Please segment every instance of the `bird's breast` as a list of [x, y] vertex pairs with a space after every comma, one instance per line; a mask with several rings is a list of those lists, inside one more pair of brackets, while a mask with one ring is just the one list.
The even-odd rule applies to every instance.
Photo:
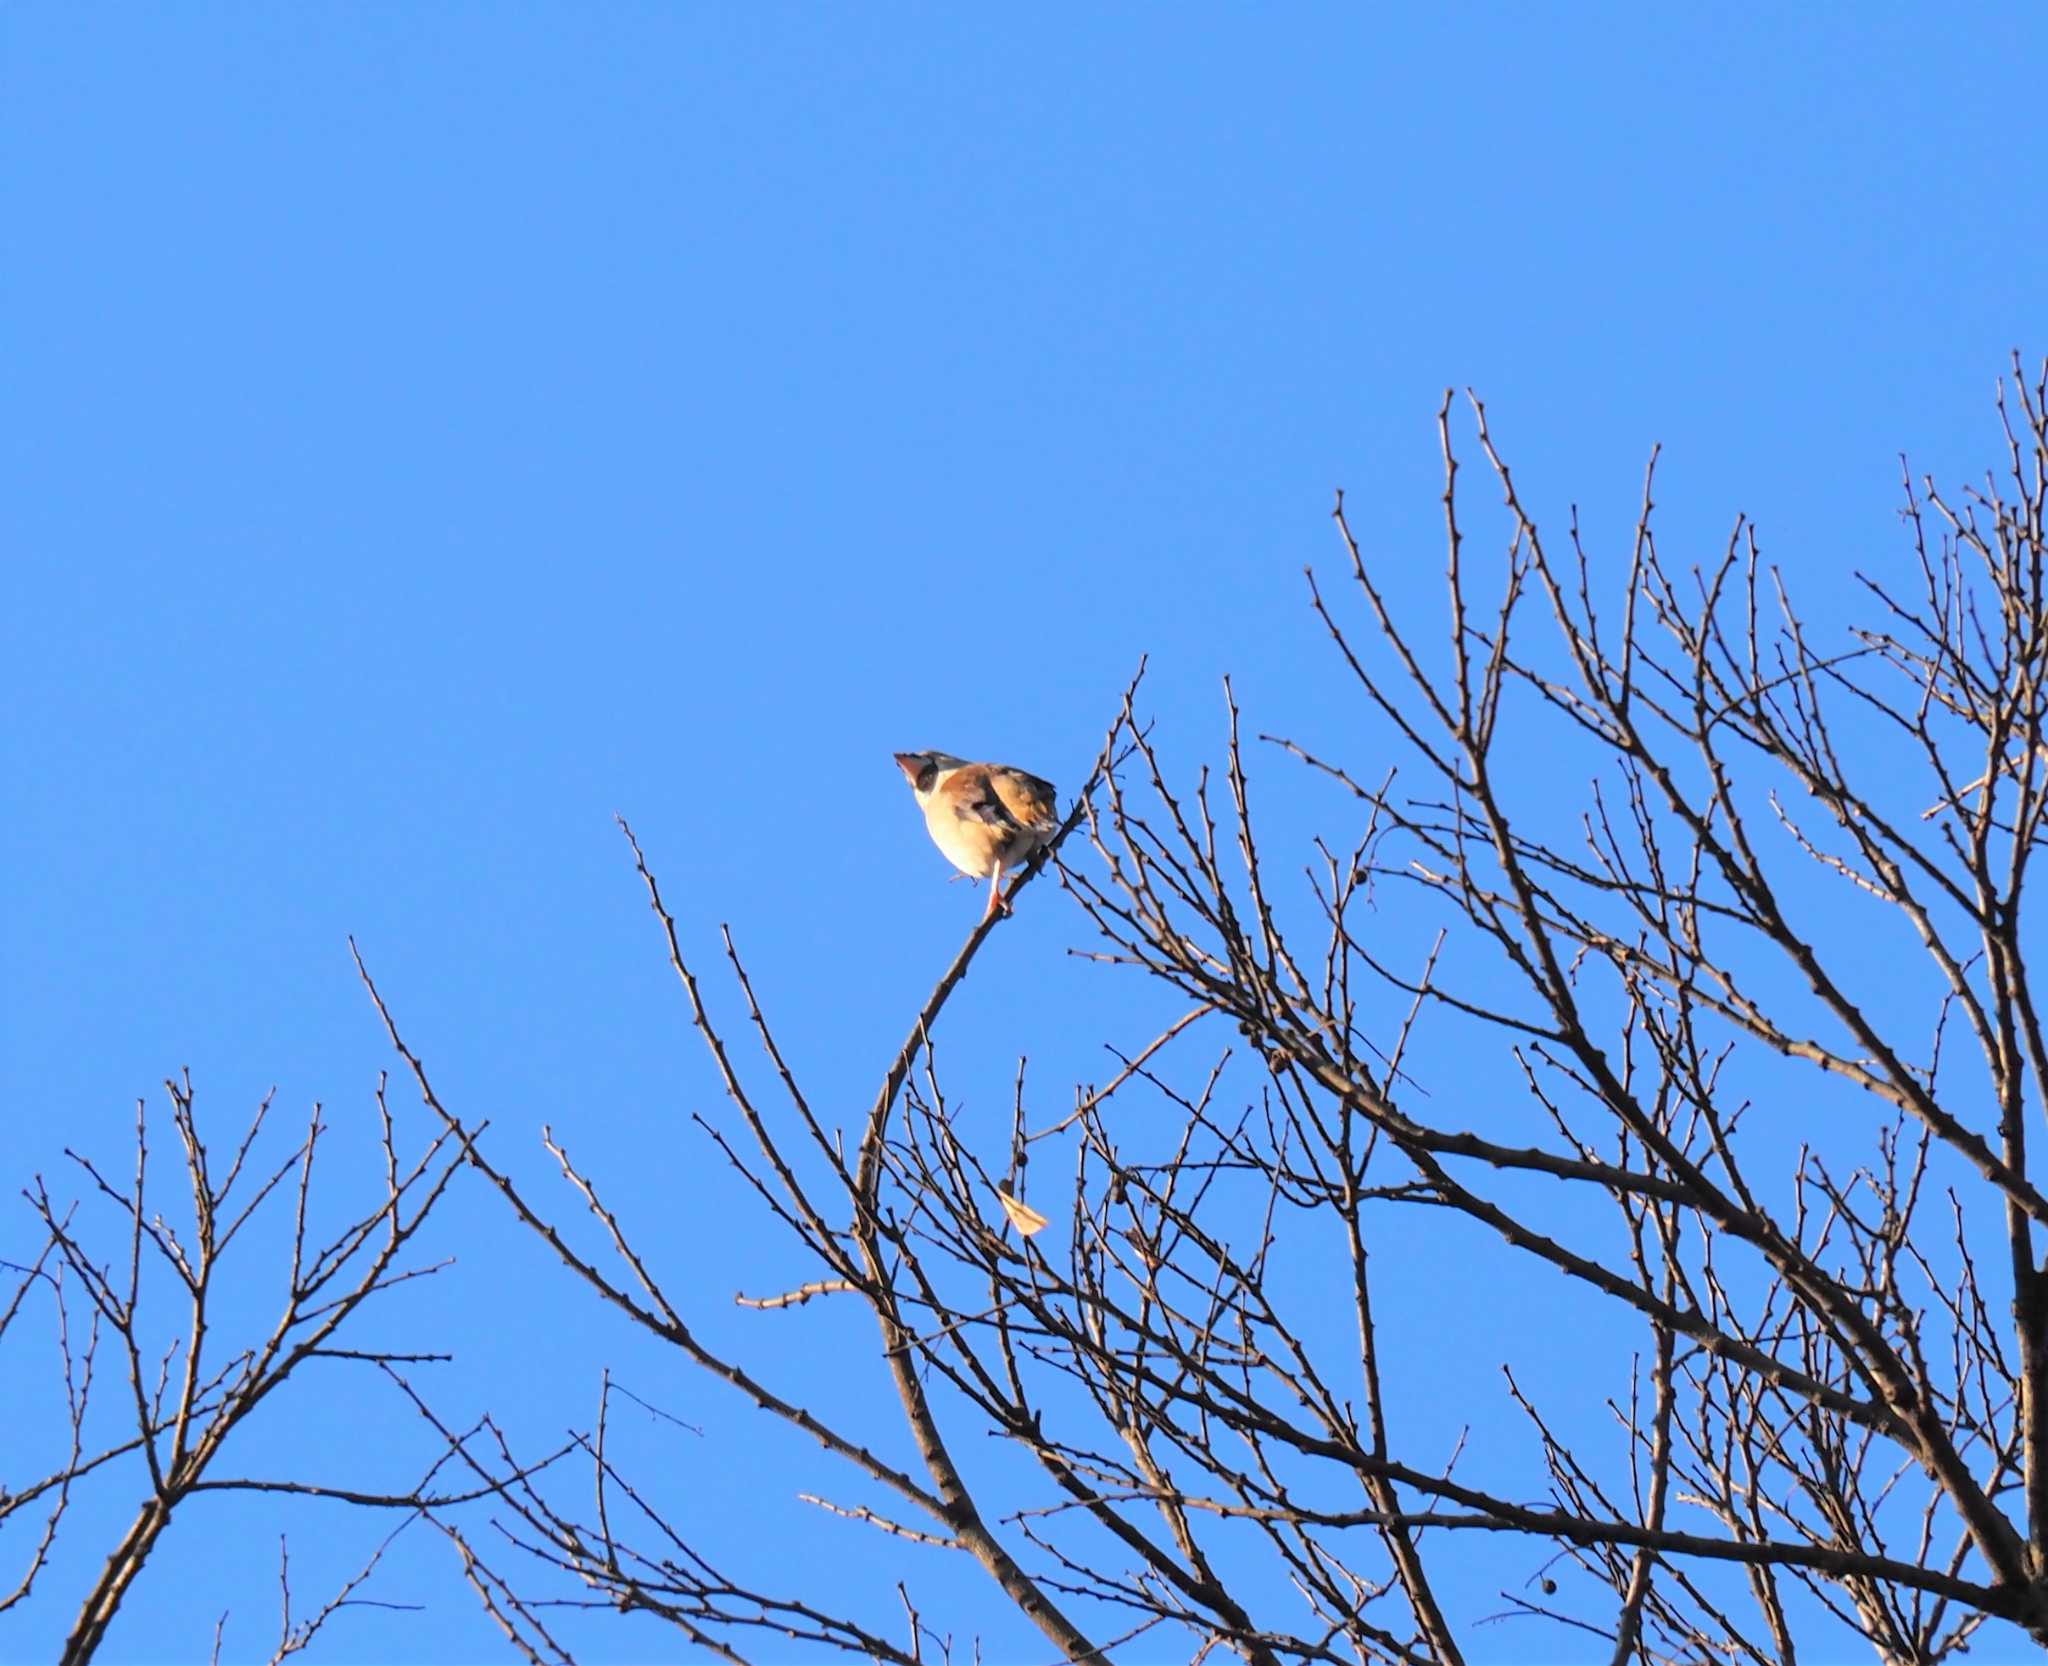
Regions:
[[1036, 844], [1020, 829], [957, 813], [954, 807], [935, 800], [926, 810], [927, 827], [937, 847], [960, 872], [977, 877], [987, 877], [998, 864], [1009, 867], [1025, 859]]

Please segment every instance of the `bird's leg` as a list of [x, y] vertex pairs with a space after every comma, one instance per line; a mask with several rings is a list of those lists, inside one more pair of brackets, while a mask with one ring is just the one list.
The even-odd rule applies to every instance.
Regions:
[[989, 874], [990, 896], [984, 920], [994, 917], [999, 911], [1008, 912], [1008, 905], [1002, 895], [1002, 871], [999, 863]]

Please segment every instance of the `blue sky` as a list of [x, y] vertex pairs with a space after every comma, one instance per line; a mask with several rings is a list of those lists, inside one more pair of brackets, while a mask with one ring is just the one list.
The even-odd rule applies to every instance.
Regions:
[[[775, 1255], [686, 1116], [715, 1102], [611, 816], [632, 819], [702, 961], [730, 920], [814, 1092], [858, 1102], [978, 907], [925, 840], [889, 752], [923, 746], [1008, 759], [1072, 785], [1141, 652], [1153, 656], [1148, 705], [1176, 757], [1213, 754], [1228, 671], [1254, 729], [1330, 728], [1334, 681], [1298, 575], [1338, 554], [1326, 515], [1336, 486], [1418, 607], [1440, 586], [1434, 406], [1446, 385], [1478, 387], [1540, 514], [1578, 501], [1595, 531], [1622, 532], [1656, 441], [1670, 546], [1712, 550], [1739, 509], [1822, 609], [1841, 600], [1850, 567], [1895, 558], [1897, 453], [1948, 478], [1993, 461], [1989, 391], [2014, 345], [2041, 351], [2048, 236], [2015, 77], [2048, 46], [2039, 8], [1221, 7], [193, 6], [9, 6], [0, 16], [0, 546], [5, 546], [4, 1173], [58, 1175], [65, 1144], [118, 1159], [137, 1095], [189, 1064], [205, 1110], [232, 1121], [273, 1085], [295, 1119], [317, 1098], [358, 1130], [386, 1053], [345, 951], [352, 931], [454, 1107], [489, 1117], [522, 1174], [548, 1121], [660, 1223], [673, 1266], [701, 1268], [706, 1324], [738, 1336], [726, 1295], [775, 1284]], [[596, 1314], [475, 1191], [454, 1200], [443, 1245], [464, 1257], [411, 1312], [464, 1350], [435, 1389], [457, 1411], [517, 1379], [534, 1430], [587, 1421], [601, 1362], [707, 1432], [658, 1458], [744, 1556], [772, 1556], [814, 1459]], [[960, 1070], [996, 1096], [1027, 1049], [1055, 1097], [1151, 1008], [1062, 957], [1082, 926], [1048, 888], [1030, 899], [949, 1021]], [[229, 1656], [268, 1653], [275, 1532], [344, 1562], [371, 1542], [361, 1519], [236, 1508], [181, 1526], [119, 1620], [112, 1657], [194, 1656], [230, 1605]], [[483, 1658], [493, 1640], [423, 1535], [393, 1574], [424, 1615], [343, 1615], [323, 1657]], [[116, 1484], [80, 1508], [44, 1598], [0, 1622], [0, 1655], [48, 1655], [103, 1525], [133, 1500]], [[351, 1389], [310, 1392], [264, 1439], [363, 1442]], [[662, 1634], [598, 1630], [593, 1659], [676, 1651]], [[765, 1341], [802, 1380], [811, 1341]], [[31, 1241], [17, 1208], [0, 1256]]]

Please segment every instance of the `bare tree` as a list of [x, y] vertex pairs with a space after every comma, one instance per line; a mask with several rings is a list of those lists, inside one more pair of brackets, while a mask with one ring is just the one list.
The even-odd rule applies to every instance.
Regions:
[[[413, 1158], [403, 1160], [380, 1082], [374, 1143], [383, 1177], [374, 1197], [330, 1230], [313, 1182], [326, 1125], [316, 1104], [301, 1136], [279, 1156], [263, 1136], [273, 1101], [262, 1100], [223, 1165], [203, 1138], [189, 1076], [166, 1083], [186, 1217], [182, 1226], [158, 1210], [145, 1105], [137, 1102], [131, 1174], [105, 1170], [91, 1157], [66, 1150], [87, 1188], [83, 1200], [60, 1203], [40, 1175], [24, 1193], [42, 1236], [40, 1251], [18, 1274], [0, 1321], [0, 1338], [19, 1343], [34, 1311], [50, 1315], [60, 1446], [27, 1478], [0, 1489], [0, 1525], [15, 1517], [38, 1524], [0, 1613], [25, 1601], [51, 1574], [51, 1549], [83, 1487], [139, 1486], [141, 1501], [82, 1594], [60, 1657], [68, 1664], [91, 1660], [181, 1505], [200, 1495], [240, 1491], [333, 1501], [395, 1515], [397, 1523], [360, 1570], [320, 1607], [294, 1615], [288, 1545], [279, 1542], [280, 1619], [273, 1662], [300, 1652], [342, 1607], [396, 1607], [362, 1591], [393, 1538], [431, 1513], [480, 1496], [479, 1489], [438, 1482], [452, 1449], [434, 1441], [439, 1454], [423, 1475], [391, 1488], [359, 1487], [351, 1476], [255, 1476], [224, 1473], [236, 1428], [303, 1372], [363, 1371], [424, 1410], [401, 1371], [449, 1357], [346, 1345], [364, 1308], [396, 1287], [439, 1271], [445, 1262], [411, 1264], [407, 1254], [461, 1165], [460, 1136], [442, 1129]], [[269, 1328], [234, 1340], [251, 1295], [277, 1276], [284, 1296]], [[27, 1459], [19, 1416], [9, 1443], [9, 1464]], [[111, 1241], [93, 1221], [112, 1212]]]
[[[608, 1383], [583, 1451], [596, 1485], [576, 1503], [520, 1478], [510, 1452], [460, 1448], [476, 1486], [503, 1485], [499, 1527], [524, 1576], [459, 1543], [471, 1581], [527, 1659], [566, 1658], [524, 1586], [538, 1561], [597, 1603], [655, 1614], [730, 1659], [752, 1635], [911, 1662], [955, 1646], [914, 1601], [921, 1557], [963, 1558], [1069, 1659], [1227, 1647], [1246, 1660], [1461, 1661], [1477, 1616], [1445, 1599], [1445, 1572], [1482, 1545], [1517, 1545], [1531, 1572], [1508, 1611], [1596, 1637], [1611, 1659], [1786, 1662], [1839, 1623], [1887, 1662], [1936, 1662], [2005, 1624], [2048, 1644], [2048, 1204], [2027, 1159], [2028, 1120], [2048, 1110], [2048, 1049], [2031, 991], [2023, 910], [2048, 790], [2048, 415], [2018, 364], [2001, 397], [2006, 473], [1953, 498], [1907, 477], [1908, 579], [1863, 578], [1865, 627], [1810, 628], [1743, 521], [1711, 562], [1673, 565], [1659, 551], [1649, 486], [1611, 584], [1571, 523], [1546, 538], [1471, 401], [1506, 551], [1482, 585], [1468, 554], [1449, 396], [1442, 411], [1447, 639], [1429, 648], [1339, 498], [1349, 598], [1309, 580], [1309, 601], [1358, 690], [1337, 742], [1258, 737], [1330, 786], [1345, 836], [1281, 850], [1256, 810], [1232, 695], [1221, 770], [1176, 780], [1127, 696], [1052, 857], [1107, 963], [1181, 992], [1186, 1010], [1058, 1112], [1036, 1116], [1021, 1066], [1007, 1140], [970, 1139], [954, 1116], [933, 1045], [942, 1012], [994, 925], [978, 926], [915, 1017], [856, 1128], [833, 1127], [788, 1068], [729, 933], [723, 951], [766, 1063], [744, 1072], [706, 1008], [674, 919], [636, 841], [631, 849], [691, 1014], [738, 1120], [705, 1131], [816, 1276], [748, 1303], [780, 1325], [827, 1301], [866, 1308], [903, 1423], [893, 1435], [816, 1406], [821, 1383], [773, 1383], [698, 1339], [676, 1280], [555, 1141], [548, 1147], [598, 1233], [594, 1250], [460, 1135], [506, 1203], [608, 1304], [838, 1459], [851, 1492], [814, 1501], [903, 1547], [894, 1611], [839, 1615], [719, 1565], [675, 1530], [665, 1500], [607, 1453]], [[1504, 1391], [1456, 1385], [1488, 1451], [1469, 1463], [1403, 1436], [1415, 1350], [1376, 1319], [1373, 1252], [1398, 1244], [1403, 1266], [1470, 1265], [1476, 1229], [1508, 1277], [1535, 1272], [1612, 1356], [1612, 1390], [1595, 1417], [1540, 1401], [1508, 1358]], [[1447, 1091], [1452, 1056], [1509, 1064], [1514, 1092]], [[1500, 1459], [1509, 1418], [1545, 1480], [1531, 1497]], [[392, 1039], [452, 1137], [461, 1133], [379, 999]], [[961, 1435], [991, 1430], [1011, 1459], [962, 1458]]]

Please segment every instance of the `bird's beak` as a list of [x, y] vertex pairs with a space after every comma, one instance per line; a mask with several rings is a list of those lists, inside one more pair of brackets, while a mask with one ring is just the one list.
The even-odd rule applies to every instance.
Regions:
[[923, 765], [924, 760], [921, 754], [899, 752], [892, 755], [899, 768], [910, 782], [914, 785]]

